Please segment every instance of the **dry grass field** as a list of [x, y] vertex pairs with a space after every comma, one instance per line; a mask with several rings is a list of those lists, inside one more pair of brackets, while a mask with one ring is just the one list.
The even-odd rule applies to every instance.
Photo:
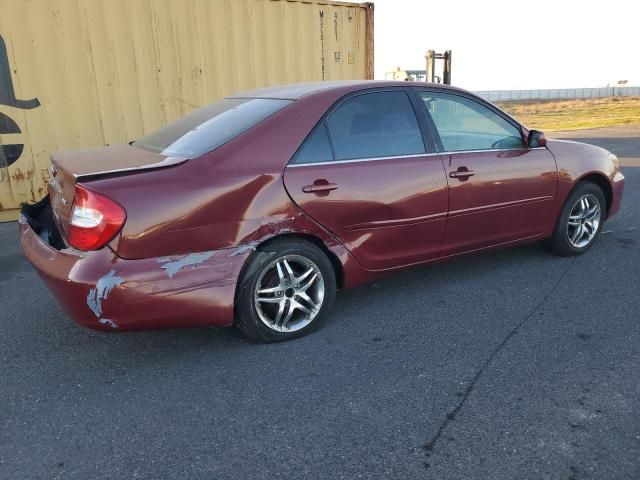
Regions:
[[534, 128], [546, 132], [583, 129], [621, 125], [640, 124], [640, 97], [608, 97], [604, 98], [560, 100], [543, 100], [496, 102], [498, 106], [515, 117], [529, 128]]

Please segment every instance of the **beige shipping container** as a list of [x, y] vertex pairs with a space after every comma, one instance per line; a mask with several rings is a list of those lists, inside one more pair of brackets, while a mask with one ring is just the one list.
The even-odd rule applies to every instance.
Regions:
[[304, 81], [373, 78], [373, 4], [320, 1], [268, 0], [0, 0], [0, 221], [15, 220], [21, 203], [37, 201], [46, 194], [50, 154], [56, 151], [129, 142], [197, 108], [238, 91], [271, 85]]

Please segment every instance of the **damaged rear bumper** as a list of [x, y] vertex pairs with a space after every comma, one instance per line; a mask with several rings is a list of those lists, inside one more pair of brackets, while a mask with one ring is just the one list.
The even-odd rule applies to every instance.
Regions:
[[246, 259], [251, 253], [251, 247], [241, 247], [156, 258], [130, 260], [120, 258], [108, 247], [92, 252], [82, 252], [56, 244], [56, 236], [51, 234], [42, 219], [33, 219], [33, 209], [25, 208], [20, 219], [21, 244], [25, 255], [48, 287], [67, 312], [77, 323], [90, 328], [108, 331], [190, 327], [197, 326], [230, 326], [233, 322], [233, 307], [237, 278]]

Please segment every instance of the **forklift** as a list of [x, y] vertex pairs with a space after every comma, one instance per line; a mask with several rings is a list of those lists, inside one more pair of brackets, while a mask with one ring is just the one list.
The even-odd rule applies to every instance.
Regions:
[[[425, 57], [426, 61], [426, 70], [403, 70], [399, 67], [394, 71], [387, 72], [385, 75], [386, 80], [414, 81], [436, 83], [451, 84], [451, 62], [452, 54], [451, 50], [447, 50], [443, 53], [437, 53], [433, 50], [428, 50]], [[436, 75], [436, 60], [443, 60], [442, 76]]]

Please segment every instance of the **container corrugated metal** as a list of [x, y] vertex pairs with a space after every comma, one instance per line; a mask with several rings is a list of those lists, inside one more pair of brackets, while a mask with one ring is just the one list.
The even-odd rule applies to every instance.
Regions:
[[373, 78], [373, 4], [319, 1], [259, 0], [0, 0], [0, 120], [0, 220], [16, 219], [19, 203], [36, 201], [46, 193], [50, 153], [55, 151], [126, 142], [137, 138], [201, 106], [238, 91], [271, 85], [304, 81]]

